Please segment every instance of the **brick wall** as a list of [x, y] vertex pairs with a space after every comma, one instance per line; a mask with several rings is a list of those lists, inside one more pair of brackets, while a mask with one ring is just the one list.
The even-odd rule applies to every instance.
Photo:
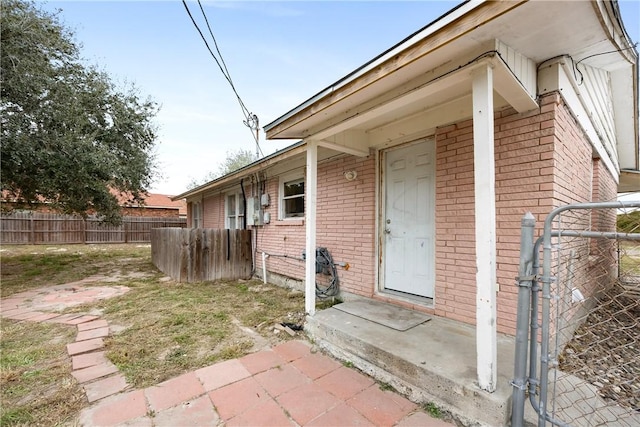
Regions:
[[[517, 300], [517, 289], [514, 285], [519, 263], [520, 223], [525, 212], [532, 212], [536, 218], [539, 235], [545, 217], [553, 208], [565, 203], [591, 201], [592, 163], [591, 148], [562, 98], [557, 93], [540, 98], [540, 109], [523, 114], [508, 109], [495, 113], [496, 227], [497, 277], [500, 288], [497, 298], [497, 327], [500, 332], [513, 333], [515, 328]], [[437, 163], [436, 222], [436, 285], [435, 314], [469, 323], [475, 323], [475, 228], [474, 219], [475, 199], [473, 189], [473, 158], [472, 121], [468, 120], [441, 128], [436, 131]], [[616, 189], [606, 180], [609, 194]]]
[[122, 216], [145, 217], [160, 217], [175, 218], [179, 218], [179, 209], [163, 208], [129, 207], [131, 208], [122, 208]]
[[[327, 248], [335, 262], [349, 262], [349, 269], [338, 268], [341, 290], [364, 296], [372, 296], [375, 285], [375, 161], [374, 155], [364, 159], [351, 156], [342, 156], [320, 163], [318, 167], [318, 183], [317, 224], [317, 246]], [[272, 219], [272, 223], [258, 228], [257, 239], [257, 268], [262, 268], [260, 253], [263, 251], [274, 255], [268, 258], [267, 265], [269, 271], [301, 280], [304, 279], [304, 263], [299, 259], [305, 247], [305, 229], [304, 220], [278, 220], [278, 197], [279, 177], [273, 177], [268, 180], [267, 191], [270, 196], [271, 204], [267, 209]], [[342, 174], [349, 170], [355, 170], [359, 174], [355, 180], [347, 181]]]
[[202, 205], [203, 227], [206, 228], [217, 228], [221, 229], [225, 228], [225, 214], [224, 195], [214, 195], [214, 196], [203, 197]]

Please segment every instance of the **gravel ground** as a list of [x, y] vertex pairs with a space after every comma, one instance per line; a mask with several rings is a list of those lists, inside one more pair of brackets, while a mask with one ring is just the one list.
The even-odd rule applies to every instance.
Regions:
[[614, 401], [619, 405], [640, 413], [640, 295], [637, 285], [625, 287], [617, 284], [601, 297], [598, 305], [590, 314], [584, 324], [577, 329], [572, 340], [568, 343], [559, 359], [561, 370], [575, 375], [594, 385], [605, 400]]

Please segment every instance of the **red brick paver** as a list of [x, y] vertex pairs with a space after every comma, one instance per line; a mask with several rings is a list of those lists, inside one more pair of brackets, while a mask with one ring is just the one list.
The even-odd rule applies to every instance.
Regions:
[[99, 320], [95, 320], [83, 323], [77, 325], [79, 333], [80, 332], [98, 328], [106, 327], [108, 326], [108, 322], [106, 320], [102, 319], [97, 319]]
[[162, 383], [156, 386], [145, 389], [145, 394], [149, 402], [149, 407], [154, 411], [159, 411], [179, 404], [184, 401], [188, 400], [205, 393], [205, 390], [194, 372], [190, 372]]
[[67, 344], [67, 351], [70, 356], [77, 355], [90, 352], [96, 350], [104, 348], [104, 341], [100, 338], [95, 339]]
[[83, 316], [82, 314], [64, 314], [48, 320], [46, 321], [52, 323], [71, 324], [67, 322], [69, 322], [75, 319], [79, 318]]
[[292, 366], [288, 364], [283, 366], [279, 366], [262, 373], [258, 374], [254, 377], [267, 391], [271, 396], [275, 397], [294, 388], [311, 382], [311, 380], [306, 376]]
[[345, 367], [341, 367], [336, 370], [316, 380], [316, 383], [325, 390], [331, 393], [340, 399], [347, 400], [351, 398], [360, 392], [368, 388], [375, 383], [372, 379], [353, 370]]
[[408, 414], [416, 408], [416, 405], [403, 397], [392, 392], [381, 390], [377, 384], [375, 384], [355, 396], [346, 403], [353, 407], [361, 413], [376, 425], [393, 425], [401, 420]]
[[225, 423], [227, 427], [243, 426], [248, 427], [253, 427], [257, 426], [266, 427], [278, 427], [293, 426], [293, 423], [287, 416], [280, 406], [275, 402], [271, 400], [267, 400], [266, 402], [249, 410], [246, 412], [233, 418]]
[[81, 413], [80, 422], [83, 426], [114, 426], [132, 419], [145, 416], [148, 411], [143, 390], [138, 390], [127, 393], [113, 396], [101, 401], [99, 405], [88, 408]]
[[87, 382], [113, 374], [118, 372], [118, 368], [114, 364], [110, 362], [106, 362], [97, 365], [73, 371], [72, 374], [77, 381], [82, 384]]
[[206, 394], [193, 400], [185, 402], [177, 406], [156, 413], [153, 419], [153, 423], [155, 427], [175, 427], [180, 425], [185, 426], [217, 426], [219, 417]]
[[34, 311], [19, 311], [14, 314], [10, 314], [4, 317], [7, 317], [13, 320], [29, 320], [29, 319], [38, 317], [43, 315], [45, 313]]
[[281, 357], [284, 361], [288, 362], [293, 361], [306, 356], [310, 354], [310, 347], [308, 343], [296, 340], [291, 340], [293, 341], [288, 341], [273, 348], [273, 351]]
[[88, 353], [75, 356], [72, 357], [72, 369], [76, 370], [86, 368], [92, 366], [99, 365], [108, 361], [103, 350], [98, 352]]
[[321, 354], [310, 354], [302, 358], [296, 360], [291, 363], [297, 369], [312, 379], [316, 379], [326, 375], [331, 372], [343, 366], [338, 362]]
[[83, 341], [96, 338], [101, 338], [109, 336], [109, 326], [83, 331], [79, 331], [75, 341]]
[[256, 353], [250, 354], [239, 359], [240, 361], [251, 374], [259, 373], [284, 364], [285, 360], [280, 357], [277, 353], [271, 350], [267, 350]]
[[[84, 287], [83, 283], [93, 281], [98, 276], [70, 284], [43, 287], [35, 290], [19, 293], [9, 298], [0, 300], [1, 316], [21, 321], [55, 323], [77, 327], [78, 331], [76, 342], [67, 345], [67, 352], [72, 358], [72, 374], [79, 383], [85, 384], [85, 392], [90, 402], [118, 393], [127, 388], [126, 381], [122, 375], [115, 375], [118, 371], [117, 367], [107, 360], [103, 351], [104, 345], [103, 338], [109, 335], [108, 322], [94, 315], [79, 313], [62, 314], [55, 312], [71, 306], [88, 303], [128, 292], [128, 288], [121, 286], [104, 286]], [[144, 425], [146, 420], [140, 420]]]
[[128, 386], [125, 377], [121, 374], [116, 374], [84, 385], [84, 389], [89, 402], [93, 402], [115, 394], [125, 390]]
[[76, 325], [84, 323], [93, 321], [99, 318], [98, 316], [87, 315], [83, 315], [83, 316], [78, 317], [68, 321], [66, 323], [70, 325]]
[[252, 377], [237, 382], [213, 391], [209, 393], [209, 396], [221, 416], [225, 421], [264, 403], [271, 398], [263, 387]]
[[55, 313], [42, 313], [38, 316], [27, 319], [30, 321], [33, 322], [41, 322], [55, 318], [59, 316], [59, 314]]
[[317, 385], [313, 383], [309, 383], [300, 387], [293, 389], [279, 397], [277, 400], [283, 407], [287, 408], [292, 418], [300, 425], [304, 425], [317, 417], [342, 403], [342, 401], [331, 394], [323, 390]]
[[376, 427], [365, 417], [353, 408], [343, 403], [316, 418], [310, 422], [305, 424], [306, 426], [315, 427], [341, 426], [366, 427]]
[[251, 376], [249, 372], [239, 360], [235, 359], [223, 362], [195, 371], [196, 375], [202, 383], [206, 391], [211, 391]]

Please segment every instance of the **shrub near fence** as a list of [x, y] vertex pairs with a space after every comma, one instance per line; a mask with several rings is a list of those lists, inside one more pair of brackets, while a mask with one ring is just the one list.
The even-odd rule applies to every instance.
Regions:
[[152, 261], [157, 268], [179, 282], [189, 282], [248, 279], [252, 276], [251, 230], [205, 229], [201, 228], [192, 229], [164, 228], [152, 230], [151, 235]]
[[121, 225], [117, 226], [102, 224], [99, 219], [94, 216], [90, 216], [85, 219], [79, 216], [75, 216], [34, 212], [11, 212], [13, 213], [0, 215], [0, 243], [5, 244], [60, 244], [83, 243], [149, 243], [151, 239], [150, 233], [152, 228], [169, 227], [186, 227], [186, 220], [178, 218], [156, 217], [124, 217]]

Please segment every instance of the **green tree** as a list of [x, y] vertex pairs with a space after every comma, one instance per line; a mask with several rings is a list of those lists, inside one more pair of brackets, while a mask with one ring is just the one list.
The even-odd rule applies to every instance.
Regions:
[[188, 189], [192, 189], [242, 168], [256, 161], [255, 154], [248, 150], [240, 149], [236, 151], [227, 151], [225, 160], [221, 163], [216, 171], [211, 171], [206, 174], [200, 179], [192, 178], [190, 182], [186, 185]]
[[1, 47], [0, 56], [0, 109], [1, 187], [4, 193], [25, 204], [45, 203], [62, 212], [83, 214], [94, 212], [102, 216], [105, 222], [116, 223], [122, 218], [117, 200], [112, 191], [126, 194], [131, 201], [141, 202], [155, 175], [155, 158], [153, 152], [156, 139], [156, 128], [152, 121], [159, 109], [151, 99], [142, 99], [133, 84], [119, 89], [105, 72], [83, 62], [73, 32], [62, 24], [57, 13], [49, 13], [24, 0], [2, 0], [2, 12], [0, 16]]

